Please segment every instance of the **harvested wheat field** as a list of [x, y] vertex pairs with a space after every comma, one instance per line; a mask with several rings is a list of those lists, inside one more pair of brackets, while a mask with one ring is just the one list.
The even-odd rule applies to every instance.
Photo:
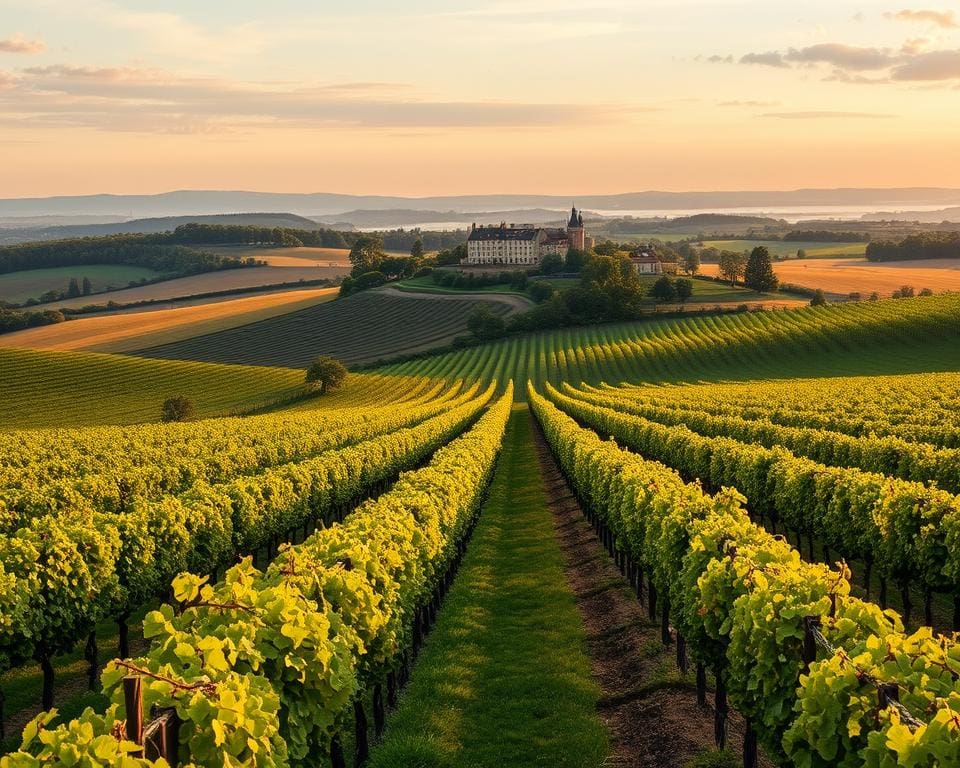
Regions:
[[132, 311], [84, 317], [55, 325], [39, 327], [0, 336], [0, 347], [60, 350], [87, 350], [105, 352], [123, 352], [144, 347], [174, 342], [243, 325], [312, 306], [334, 299], [338, 292], [337, 287], [286, 291], [196, 304], [168, 309]]
[[321, 267], [342, 266], [349, 266], [349, 249], [314, 247], [295, 247], [219, 246], [206, 248], [206, 250], [239, 258], [253, 258], [272, 267], [300, 267], [317, 266]]
[[[859, 292], [865, 297], [876, 291], [882, 297], [889, 297], [892, 292], [906, 285], [912, 286], [917, 292], [927, 287], [937, 293], [948, 291], [960, 291], [960, 261], [947, 259], [892, 262], [870, 262], [860, 259], [838, 258], [834, 259], [794, 260], [774, 263], [774, 269], [781, 282], [813, 289], [821, 289], [829, 293], [846, 295], [853, 292]], [[702, 264], [700, 272], [705, 275], [716, 276], [718, 272], [718, 264]]]
[[223, 270], [195, 275], [93, 296], [81, 297], [43, 305], [46, 308], [80, 307], [91, 304], [105, 304], [109, 301], [124, 304], [146, 301], [164, 301], [228, 290], [254, 289], [260, 287], [334, 278], [345, 274], [350, 270], [343, 266], [294, 266], [290, 267], [266, 266]]

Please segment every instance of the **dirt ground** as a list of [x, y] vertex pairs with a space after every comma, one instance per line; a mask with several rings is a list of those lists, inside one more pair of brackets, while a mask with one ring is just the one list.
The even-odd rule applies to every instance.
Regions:
[[[828, 293], [847, 295], [852, 292], [860, 292], [865, 299], [875, 291], [884, 299], [904, 285], [910, 285], [918, 292], [926, 287], [937, 293], [949, 291], [960, 291], [960, 260], [943, 259], [877, 263], [860, 259], [838, 258], [834, 259], [811, 259], [774, 262], [774, 270], [781, 282], [793, 284], [813, 289], [821, 289]], [[699, 272], [705, 275], [715, 276], [719, 273], [718, 264], [702, 264]]]
[[[601, 688], [600, 714], [609, 729], [612, 753], [604, 765], [613, 768], [682, 768], [697, 756], [714, 748], [714, 714], [709, 694], [707, 706], [701, 707], [697, 701], [692, 665], [686, 676], [677, 671], [675, 648], [662, 646], [659, 625], [653, 622], [583, 516], [580, 506], [553, 458], [539, 428], [534, 425], [535, 439], [559, 538], [568, 565], [568, 579], [575, 594], [587, 634], [587, 647], [594, 675]], [[739, 758], [745, 728], [743, 720], [731, 710], [728, 722], [727, 750]], [[772, 766], [761, 754], [759, 766]]]

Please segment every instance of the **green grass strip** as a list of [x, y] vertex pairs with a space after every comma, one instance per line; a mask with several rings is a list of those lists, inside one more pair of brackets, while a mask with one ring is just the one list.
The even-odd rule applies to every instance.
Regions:
[[371, 768], [398, 768], [541, 766], [576, 768], [600, 766], [607, 753], [607, 734], [596, 712], [599, 690], [591, 677], [582, 624], [568, 583], [534, 446], [527, 407], [517, 407], [513, 412], [488, 499], [467, 556], [395, 713], [389, 717], [385, 740], [372, 754]]

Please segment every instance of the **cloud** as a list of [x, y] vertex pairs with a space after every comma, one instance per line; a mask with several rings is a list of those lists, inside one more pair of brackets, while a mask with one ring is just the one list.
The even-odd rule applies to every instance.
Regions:
[[887, 119], [896, 117], [896, 115], [879, 113], [834, 111], [824, 110], [818, 111], [774, 112], [761, 114], [760, 117], [765, 118], [796, 120], [841, 119]]
[[742, 64], [755, 64], [781, 68], [788, 66], [782, 54], [774, 51], [763, 53], [749, 53], [741, 57], [739, 61]]
[[827, 43], [815, 45], [800, 49], [790, 49], [782, 58], [786, 61], [805, 64], [826, 63], [845, 70], [875, 70], [888, 68], [900, 59], [888, 49], [852, 46], [838, 43]]
[[[895, 82], [944, 82], [948, 88], [959, 83], [948, 82], [960, 80], [960, 50], [928, 50], [929, 38], [913, 38], [905, 41], [899, 49], [856, 46], [839, 43], [823, 43], [801, 48], [791, 48], [784, 52], [775, 51], [747, 53], [738, 60], [743, 64], [757, 64], [780, 68], [808, 68], [828, 66], [833, 68], [823, 77], [824, 81], [874, 85]], [[713, 56], [708, 61], [716, 60]]]
[[960, 24], [954, 11], [916, 10], [905, 9], [895, 13], [888, 12], [883, 16], [897, 21], [927, 23], [946, 29], [953, 28], [960, 28]]
[[748, 100], [732, 100], [730, 101], [722, 101], [718, 102], [718, 106], [725, 107], [749, 107], [753, 108], [762, 107], [770, 107], [777, 106], [780, 102], [772, 101]]
[[892, 73], [892, 79], [899, 81], [939, 81], [960, 79], [960, 50], [946, 50], [942, 51], [933, 51], [917, 55], [894, 69]]
[[87, 128], [98, 130], [167, 133], [221, 133], [268, 127], [385, 129], [458, 128], [532, 128], [624, 122], [643, 108], [625, 105], [510, 102], [506, 101], [430, 101], [409, 84], [380, 82], [326, 84], [243, 82], [209, 78], [184, 78], [159, 70], [127, 68], [93, 68], [58, 65], [21, 69], [11, 88], [0, 90], [0, 113], [4, 120], [26, 122], [30, 125]]
[[18, 37], [12, 38], [0, 39], [0, 52], [6, 53], [23, 54], [37, 54], [43, 52], [46, 46], [41, 40], [29, 40]]

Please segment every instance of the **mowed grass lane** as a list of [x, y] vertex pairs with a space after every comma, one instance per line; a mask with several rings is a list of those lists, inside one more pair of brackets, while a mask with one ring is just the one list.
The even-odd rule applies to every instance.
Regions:
[[[303, 368], [317, 355], [331, 355], [350, 365], [363, 364], [424, 351], [449, 344], [456, 336], [467, 334], [467, 316], [480, 300], [467, 298], [394, 296], [380, 292], [367, 292], [244, 326], [173, 343], [138, 350], [133, 353], [144, 357]], [[511, 309], [502, 302], [486, 301], [492, 312], [503, 315]]]
[[608, 751], [605, 729], [596, 713], [599, 690], [591, 677], [581, 619], [565, 575], [564, 564], [532, 438], [532, 428], [526, 407], [517, 407], [511, 417], [502, 454], [470, 548], [397, 709], [389, 718], [384, 742], [372, 752], [371, 768], [413, 767], [422, 768], [499, 768], [541, 765], [556, 768], [592, 768], [601, 765]]

